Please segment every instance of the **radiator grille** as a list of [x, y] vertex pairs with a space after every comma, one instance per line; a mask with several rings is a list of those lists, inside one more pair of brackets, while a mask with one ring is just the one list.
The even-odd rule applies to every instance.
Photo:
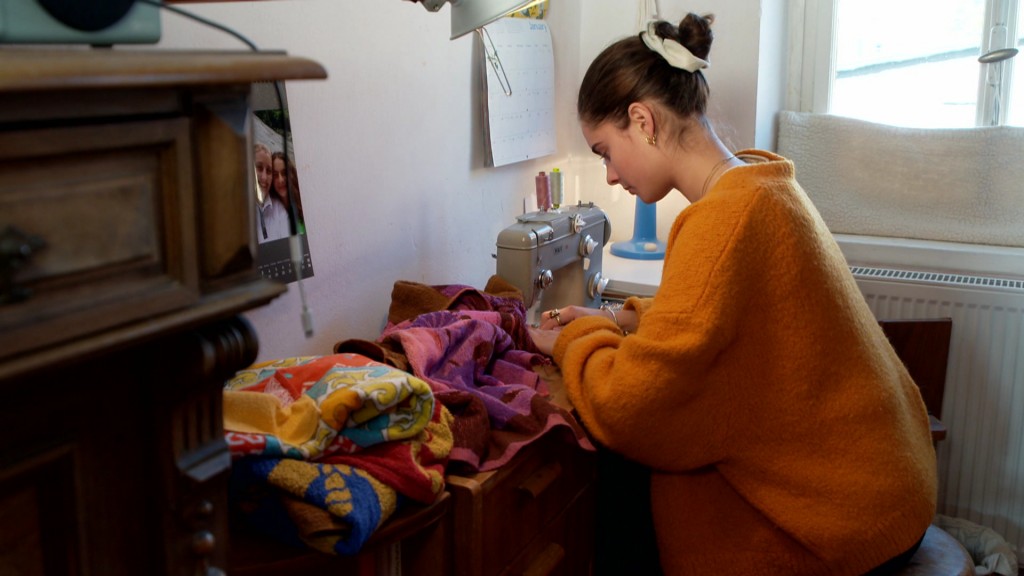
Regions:
[[900, 269], [854, 266], [849, 267], [856, 278], [893, 280], [952, 286], [1006, 289], [1024, 293], [1024, 280], [986, 276], [964, 275], [951, 273], [905, 270]]

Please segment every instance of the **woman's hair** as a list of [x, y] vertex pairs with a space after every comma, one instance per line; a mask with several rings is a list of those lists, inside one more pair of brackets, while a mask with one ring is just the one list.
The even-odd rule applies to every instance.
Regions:
[[[302, 209], [297, 170], [293, 164], [283, 151], [275, 151], [272, 155], [272, 160], [283, 160], [286, 171], [286, 181], [291, 187], [289, 199], [289, 203], [294, 207], [300, 220], [304, 220]], [[276, 186], [276, 179], [272, 182], [272, 186]], [[288, 192], [288, 189], [283, 192]]]
[[[628, 107], [632, 102], [655, 101], [682, 118], [696, 116], [702, 119], [706, 110], [709, 91], [705, 78], [699, 70], [693, 73], [673, 67], [659, 54], [651, 50], [638, 35], [621, 40], [607, 47], [590, 65], [581, 84], [577, 105], [579, 121], [595, 126], [607, 121], [620, 128], [628, 126]], [[689, 12], [677, 27], [665, 21], [657, 22], [655, 31], [659, 37], [677, 41], [698, 58], [707, 60], [713, 38], [711, 27], [714, 19], [713, 15], [700, 16]]]
[[290, 179], [293, 189], [297, 189], [298, 182], [297, 181], [297, 177], [293, 177], [292, 173], [293, 171], [291, 163], [284, 153], [283, 151], [276, 151], [271, 154], [272, 160], [282, 160], [285, 166], [287, 172], [286, 177]]

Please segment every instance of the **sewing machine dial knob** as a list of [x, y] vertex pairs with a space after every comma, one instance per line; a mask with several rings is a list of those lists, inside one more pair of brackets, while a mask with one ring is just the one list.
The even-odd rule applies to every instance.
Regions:
[[574, 234], [578, 233], [585, 227], [586, 223], [581, 214], [576, 213], [572, 218], [570, 222], [570, 228], [572, 233]]
[[551, 285], [554, 279], [553, 274], [551, 270], [545, 269], [540, 272], [536, 280], [537, 287], [542, 290], [545, 289]]
[[581, 241], [579, 251], [581, 256], [586, 257], [590, 256], [599, 246], [599, 242], [594, 239], [588, 233]]

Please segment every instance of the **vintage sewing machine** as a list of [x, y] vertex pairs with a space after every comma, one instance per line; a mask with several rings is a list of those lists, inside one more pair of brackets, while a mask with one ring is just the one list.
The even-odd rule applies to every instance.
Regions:
[[[611, 231], [610, 223], [605, 213], [592, 203], [580, 203], [574, 206], [563, 206], [557, 209], [527, 213], [518, 217], [516, 222], [499, 233], [497, 241], [497, 274], [521, 290], [528, 310], [541, 311], [571, 305], [598, 307], [602, 304], [601, 295], [608, 281], [602, 274], [603, 247], [608, 241]], [[536, 321], [535, 315], [527, 315], [532, 321]]]

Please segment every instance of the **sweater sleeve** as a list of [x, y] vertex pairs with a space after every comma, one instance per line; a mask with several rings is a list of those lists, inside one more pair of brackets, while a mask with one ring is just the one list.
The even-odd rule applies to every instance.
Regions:
[[735, 261], [744, 253], [742, 231], [751, 202], [749, 195], [742, 202], [732, 201], [715, 207], [691, 206], [677, 219], [670, 234], [661, 287], [653, 299], [629, 298], [626, 306], [636, 310], [641, 320], [636, 333], [623, 337], [610, 324], [582, 320], [569, 323], [555, 344], [554, 356], [562, 371], [570, 400], [597, 441], [641, 463], [663, 470], [681, 471], [699, 468], [722, 459], [730, 442], [729, 413], [720, 396], [707, 393], [708, 382], [706, 375], [735, 334], [735, 320], [742, 307], [746, 279], [735, 276], [745, 268]]
[[635, 297], [629, 297], [625, 302], [622, 309], [636, 311], [638, 323], [644, 314], [650, 307], [653, 302], [653, 298], [642, 298], [633, 296]]

